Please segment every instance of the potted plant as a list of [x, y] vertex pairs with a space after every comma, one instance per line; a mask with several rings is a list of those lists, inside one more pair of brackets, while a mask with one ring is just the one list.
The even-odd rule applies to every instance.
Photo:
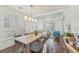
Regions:
[[[69, 32], [65, 33], [65, 38], [66, 36], [65, 40], [66, 38], [70, 43], [71, 41], [71, 43], [75, 42], [74, 34]], [[70, 44], [72, 45], [74, 44]]]

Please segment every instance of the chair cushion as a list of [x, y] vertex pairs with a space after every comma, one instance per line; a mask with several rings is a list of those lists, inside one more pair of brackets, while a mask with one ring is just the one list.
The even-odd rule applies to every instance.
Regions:
[[31, 50], [35, 52], [39, 52], [43, 47], [43, 42], [34, 42], [31, 47]]

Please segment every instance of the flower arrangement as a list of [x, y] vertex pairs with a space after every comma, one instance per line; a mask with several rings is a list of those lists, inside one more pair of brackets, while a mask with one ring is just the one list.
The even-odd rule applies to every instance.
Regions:
[[34, 35], [37, 35], [39, 33], [36, 31], [34, 31]]
[[75, 38], [74, 33], [67, 32], [66, 34], [65, 32], [65, 39], [69, 40], [67, 41], [75, 42]]
[[74, 37], [74, 33], [67, 32], [66, 34], [65, 32], [65, 36], [68, 37]]

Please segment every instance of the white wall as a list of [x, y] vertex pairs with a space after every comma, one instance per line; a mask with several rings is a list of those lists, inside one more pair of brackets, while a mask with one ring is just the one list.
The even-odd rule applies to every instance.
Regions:
[[43, 23], [44, 25], [43, 21], [40, 21], [43, 19], [38, 20], [38, 21], [36, 25], [37, 26], [37, 30], [43, 31]]
[[[12, 26], [14, 27], [10, 27], [13, 29], [15, 28], [12, 28], [15, 27], [16, 33], [18, 31], [20, 32], [16, 34], [22, 34], [22, 31], [25, 30], [26, 30], [26, 20], [24, 18], [25, 15], [21, 14], [21, 13], [14, 10], [6, 7], [4, 6], [0, 6], [0, 14], [2, 19], [5, 19], [5, 17], [10, 16], [9, 18], [11, 22], [10, 23], [14, 25]], [[14, 21], [16, 18], [17, 24], [16, 26], [16, 23]], [[12, 18], [15, 17], [14, 19]], [[5, 22], [1, 22], [3, 23]], [[13, 23], [13, 22], [14, 22], [15, 23]], [[4, 25], [5, 24], [3, 24], [3, 25]], [[16, 28], [17, 28], [17, 29], [16, 30]], [[9, 29], [10, 29], [10, 28], [9, 28]]]
[[[26, 20], [24, 18], [25, 15], [12, 9], [8, 8], [4, 6], [0, 6], [0, 50], [4, 49], [4, 48], [7, 48], [7, 47], [14, 45], [14, 40], [12, 38], [9, 37], [7, 37], [7, 34], [6, 33], [9, 33], [9, 31], [10, 31], [10, 33], [13, 31], [14, 32], [14, 29], [15, 29], [15, 32], [17, 32], [17, 30], [20, 32], [18, 34], [22, 34], [23, 32], [21, 31], [26, 30], [26, 25], [25, 25]], [[11, 16], [9, 17], [10, 20], [10, 23], [12, 26], [11, 28], [4, 28], [4, 19], [5, 19], [5, 17], [7, 17], [7, 16]], [[17, 19], [17, 23], [18, 25], [16, 25], [15, 21], [14, 21], [16, 19], [12, 18], [12, 17], [15, 17]], [[6, 30], [5, 32], [4, 30]], [[19, 28], [17, 29], [17, 28]], [[10, 29], [12, 29], [10, 30]], [[11, 18], [10, 17], [11, 17]], [[12, 24], [13, 24], [13, 25]], [[8, 38], [8, 39], [7, 39]]]
[[65, 15], [65, 31], [67, 31], [66, 26], [66, 24], [71, 24], [71, 28], [72, 32], [76, 32], [74, 33], [79, 32], [79, 6], [75, 5], [76, 6], [70, 6], [67, 10], [66, 8]]
[[34, 32], [32, 31], [36, 30], [36, 22], [31, 21], [30, 22], [28, 18], [26, 24], [27, 25], [26, 28], [27, 33]]
[[55, 23], [55, 25], [54, 29], [58, 29], [62, 32], [60, 33], [63, 34], [63, 29], [64, 25], [62, 19], [63, 21], [63, 15], [62, 14], [57, 16], [53, 15], [51, 17], [50, 13], [47, 17], [46, 15], [46, 18], [38, 18], [37, 26], [38, 30], [48, 31], [50, 26], [51, 27], [54, 25], [51, 23]]

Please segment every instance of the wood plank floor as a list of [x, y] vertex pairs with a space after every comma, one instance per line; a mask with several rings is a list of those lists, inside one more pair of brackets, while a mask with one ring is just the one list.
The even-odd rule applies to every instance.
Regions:
[[14, 53], [15, 51], [14, 50], [14, 46], [11, 46], [7, 48], [0, 51], [0, 53]]

